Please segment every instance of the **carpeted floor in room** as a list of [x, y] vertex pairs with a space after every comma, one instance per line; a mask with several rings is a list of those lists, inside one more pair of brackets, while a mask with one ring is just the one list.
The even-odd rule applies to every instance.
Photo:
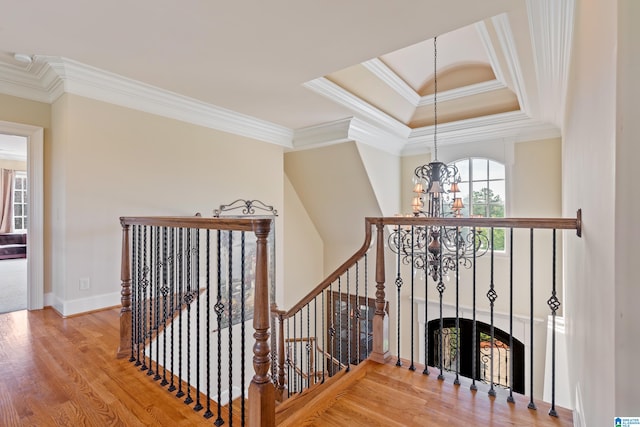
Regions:
[[0, 313], [12, 312], [26, 309], [27, 305], [27, 259], [12, 259], [0, 260]]

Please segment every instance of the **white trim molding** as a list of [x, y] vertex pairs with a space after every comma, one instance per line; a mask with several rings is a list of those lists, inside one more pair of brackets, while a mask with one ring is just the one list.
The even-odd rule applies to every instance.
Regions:
[[0, 92], [40, 102], [52, 103], [64, 93], [69, 93], [189, 123], [291, 148], [293, 133], [291, 129], [178, 94], [62, 57], [46, 56], [36, 56], [33, 63], [24, 68], [0, 62]]
[[44, 130], [40, 127], [22, 124], [0, 121], [0, 133], [27, 137], [27, 174], [28, 220], [27, 233], [28, 237], [27, 252], [28, 265], [27, 272], [27, 309], [32, 310], [43, 308], [44, 300], [44, 209], [43, 198], [44, 190], [43, 186], [44, 178]]
[[534, 55], [534, 60], [540, 103], [540, 119], [551, 122], [558, 126], [562, 124], [564, 108], [566, 100], [566, 92], [571, 56], [575, 8], [575, 0], [558, 1], [554, 0], [527, 0], [527, 11], [531, 38]]

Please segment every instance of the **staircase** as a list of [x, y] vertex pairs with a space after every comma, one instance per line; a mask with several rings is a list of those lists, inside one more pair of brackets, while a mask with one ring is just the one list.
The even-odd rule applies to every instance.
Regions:
[[573, 426], [571, 410], [557, 408], [558, 418], [546, 415], [551, 405], [536, 400], [537, 410], [527, 409], [528, 400], [525, 396], [515, 395], [515, 403], [507, 403], [506, 396], [489, 397], [485, 390], [469, 391], [467, 383], [457, 386], [450, 381], [437, 380], [437, 370], [431, 367], [432, 375], [424, 375], [422, 365], [415, 372], [388, 362], [383, 364], [368, 360], [348, 371], [331, 378], [326, 384], [312, 388], [303, 393], [288, 400], [276, 408], [276, 425], [283, 427], [288, 426], [380, 426]]

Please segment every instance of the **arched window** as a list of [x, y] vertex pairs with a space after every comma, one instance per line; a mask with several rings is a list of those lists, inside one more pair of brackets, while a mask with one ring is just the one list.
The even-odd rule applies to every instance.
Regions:
[[[459, 186], [463, 202], [465, 207], [462, 212], [463, 216], [476, 216], [496, 218], [505, 217], [506, 195], [506, 174], [504, 164], [485, 158], [466, 158], [452, 162], [458, 169], [461, 179]], [[505, 236], [504, 229], [495, 229], [494, 234], [494, 250], [505, 250]]]

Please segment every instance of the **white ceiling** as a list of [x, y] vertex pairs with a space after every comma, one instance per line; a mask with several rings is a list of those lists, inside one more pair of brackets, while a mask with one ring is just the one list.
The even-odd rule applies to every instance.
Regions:
[[[344, 102], [337, 102], [310, 83], [339, 70], [379, 57], [390, 66], [414, 61], [430, 63], [430, 45], [424, 40], [465, 27], [459, 32], [448, 36], [447, 46], [456, 45], [456, 50], [439, 51], [443, 66], [465, 59], [469, 62], [488, 62], [501, 65], [506, 76], [504, 83], [522, 98], [522, 93], [528, 93], [528, 105], [522, 105], [526, 119], [533, 118], [541, 86], [536, 84], [535, 49], [531, 48], [533, 32], [527, 22], [534, 11], [558, 8], [555, 0], [397, 0], [366, 0], [307, 2], [296, 0], [250, 0], [231, 2], [202, 1], [180, 2], [157, 0], [90, 2], [82, 0], [62, 0], [55, 2], [39, 2], [0, 0], [0, 91], [15, 94], [16, 86], [31, 87], [35, 78], [44, 81], [42, 69], [36, 66], [40, 61], [67, 65], [54, 67], [68, 91], [71, 72], [82, 65], [83, 71], [96, 70], [141, 83], [163, 90], [165, 94], [186, 97], [205, 105], [219, 107], [273, 124], [276, 131], [295, 141], [296, 130], [357, 117], [379, 124], [379, 120]], [[479, 39], [466, 37], [477, 22], [498, 16], [508, 16], [506, 28], [512, 29], [505, 41], [499, 24], [483, 36], [485, 40], [502, 46], [493, 53], [481, 49]], [[410, 130], [393, 123], [383, 128], [393, 134], [411, 138]], [[15, 53], [31, 54], [36, 61], [29, 66], [12, 59]], [[422, 84], [430, 75], [402, 75], [411, 86]], [[417, 56], [392, 52], [412, 45]], [[543, 19], [539, 33], [549, 32]], [[534, 82], [525, 84], [516, 80], [526, 78]], [[506, 19], [492, 18], [498, 24]], [[513, 60], [518, 53], [526, 57]], [[515, 62], [517, 69], [507, 72]], [[50, 61], [56, 57], [63, 62]]]

